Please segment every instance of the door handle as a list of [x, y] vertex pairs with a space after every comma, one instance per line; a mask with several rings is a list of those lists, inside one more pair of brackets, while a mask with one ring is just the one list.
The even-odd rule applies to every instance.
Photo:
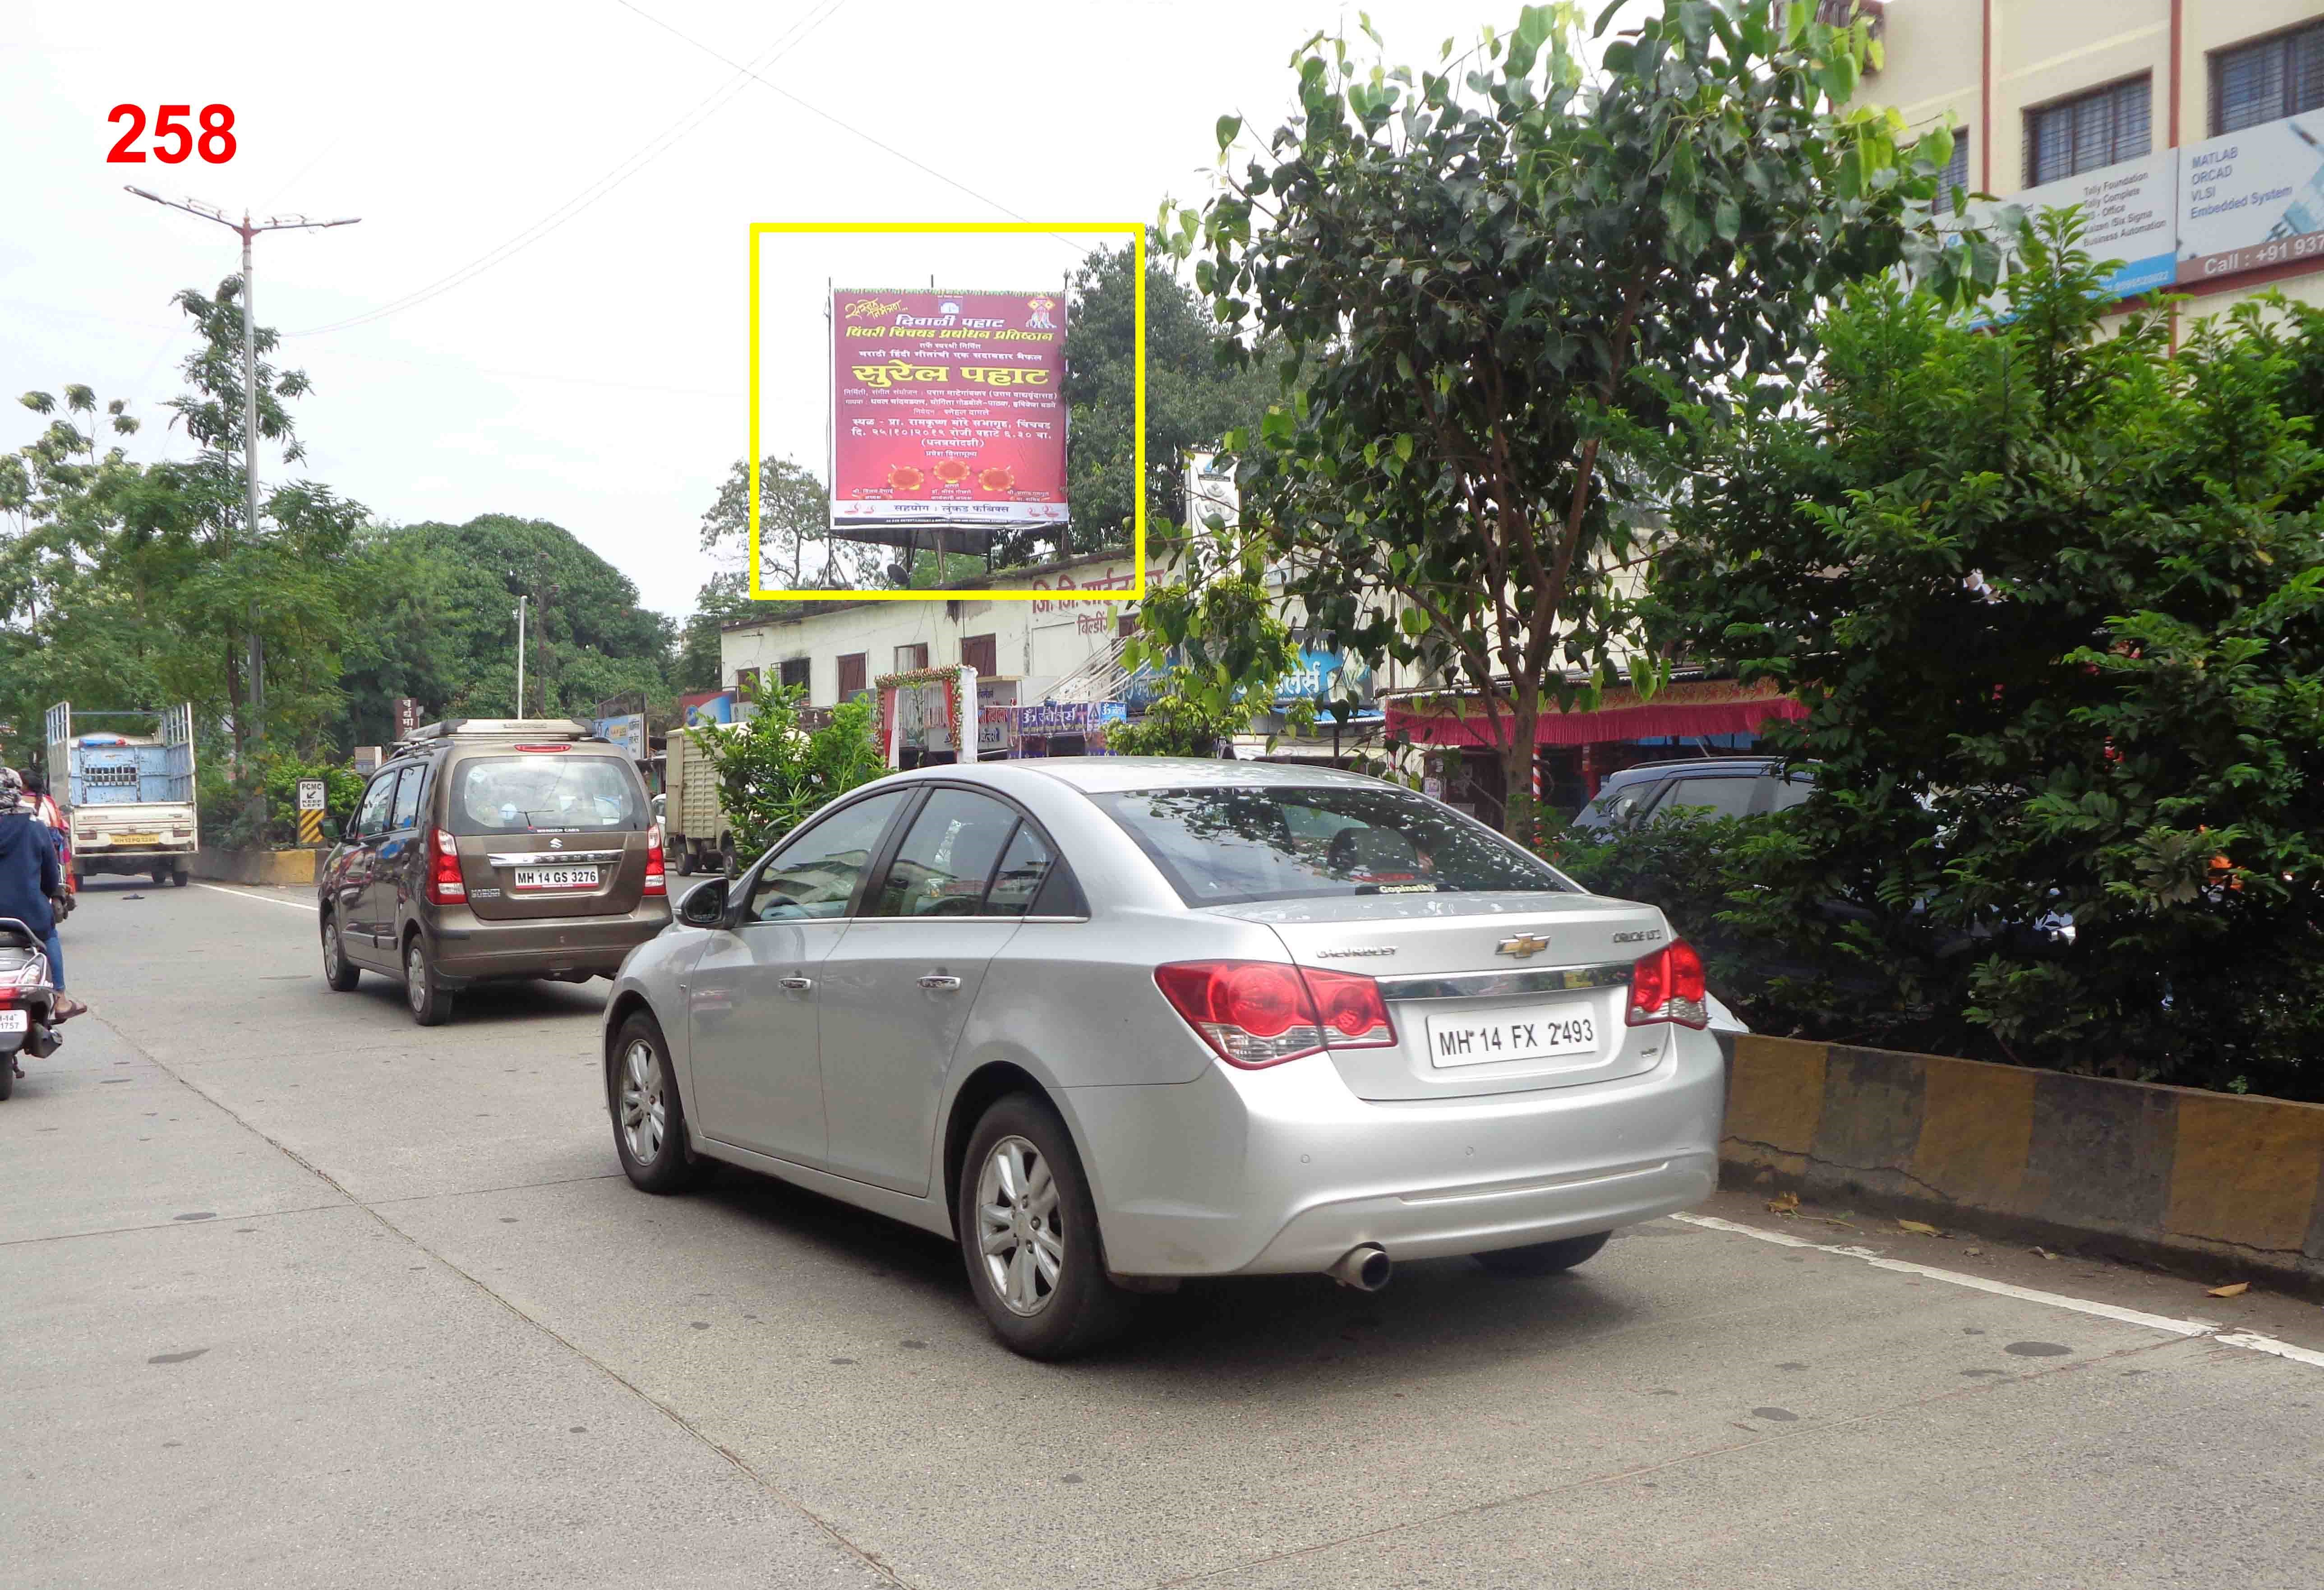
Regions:
[[813, 980], [807, 976], [791, 974], [779, 979], [780, 985], [787, 990], [795, 991], [805, 991], [813, 987]]
[[962, 985], [959, 976], [936, 974], [921, 975], [918, 980], [919, 986], [924, 989], [939, 992], [954, 992]]

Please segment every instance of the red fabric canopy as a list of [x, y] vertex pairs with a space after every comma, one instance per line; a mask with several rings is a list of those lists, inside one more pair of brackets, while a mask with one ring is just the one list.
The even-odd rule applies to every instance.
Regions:
[[[1608, 691], [1597, 711], [1544, 711], [1536, 722], [1537, 744], [1570, 745], [1658, 738], [1752, 733], [1767, 718], [1804, 718], [1806, 707], [1765, 686], [1748, 687], [1726, 679], [1673, 683], [1642, 704], [1629, 688]], [[1419, 744], [1495, 746], [1500, 742], [1484, 707], [1467, 698], [1436, 698], [1424, 709], [1417, 702], [1392, 701], [1386, 705], [1386, 728], [1390, 735], [1402, 733]]]

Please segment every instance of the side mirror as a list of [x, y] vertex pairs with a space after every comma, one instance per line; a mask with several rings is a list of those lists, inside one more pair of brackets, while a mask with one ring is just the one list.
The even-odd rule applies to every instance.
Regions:
[[346, 822], [343, 831], [343, 841], [351, 844], [358, 840], [358, 814], [351, 813]]
[[707, 928], [720, 926], [725, 919], [728, 901], [728, 879], [714, 876], [695, 886], [680, 901], [678, 911], [678, 920], [690, 925]]

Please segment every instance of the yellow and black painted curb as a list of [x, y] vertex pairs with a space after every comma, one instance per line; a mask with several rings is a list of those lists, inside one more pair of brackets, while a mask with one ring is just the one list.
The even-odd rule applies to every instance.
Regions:
[[2324, 1105], [2187, 1089], [1937, 1057], [1744, 1034], [1734, 1040], [1722, 1155], [1729, 1183], [1757, 1181], [1957, 1218], [1980, 1216], [2103, 1250], [2203, 1256], [2312, 1289], [2324, 1288]]

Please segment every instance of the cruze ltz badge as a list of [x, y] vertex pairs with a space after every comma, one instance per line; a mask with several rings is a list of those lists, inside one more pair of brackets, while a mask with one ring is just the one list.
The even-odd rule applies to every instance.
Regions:
[[1520, 958], [1529, 957], [1548, 947], [1549, 942], [1546, 938], [1529, 934], [1523, 934], [1501, 940], [1497, 947], [1497, 953]]
[[1388, 957], [1399, 953], [1394, 946], [1357, 946], [1341, 948], [1319, 950], [1315, 954], [1315, 958], [1339, 958]]
[[1638, 930], [1616, 932], [1610, 936], [1610, 942], [1619, 944], [1655, 940], [1665, 937], [1661, 929], [1650, 929]]

